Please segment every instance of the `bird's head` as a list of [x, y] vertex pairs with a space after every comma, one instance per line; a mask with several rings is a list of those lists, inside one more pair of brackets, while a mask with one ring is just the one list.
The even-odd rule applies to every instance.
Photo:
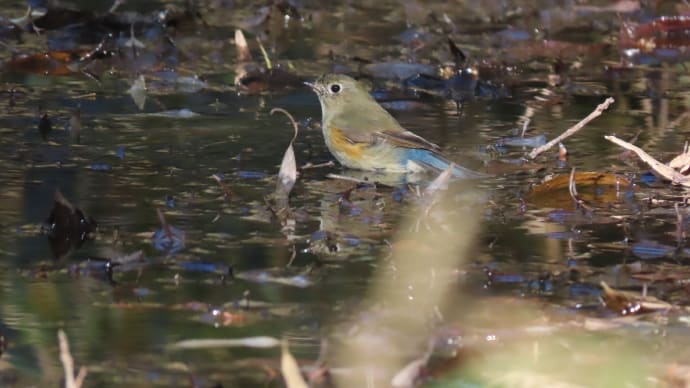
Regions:
[[339, 111], [348, 106], [373, 100], [366, 88], [356, 80], [349, 76], [342, 74], [325, 74], [315, 80], [313, 83], [305, 82], [317, 95], [319, 99], [324, 113], [328, 112]]

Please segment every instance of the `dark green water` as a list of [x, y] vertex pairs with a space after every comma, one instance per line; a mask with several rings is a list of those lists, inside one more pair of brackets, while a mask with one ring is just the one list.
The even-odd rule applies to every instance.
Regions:
[[[174, 31], [176, 49], [169, 52], [159, 37], [138, 37], [147, 45], [140, 57], [94, 66], [99, 82], [82, 74], [59, 76], [4, 71], [0, 76], [4, 90], [19, 89], [13, 108], [6, 92], [0, 104], [0, 330], [8, 346], [0, 357], [0, 386], [57, 386], [63, 375], [58, 356], [56, 331], [65, 329], [77, 364], [90, 367], [86, 386], [279, 386], [281, 381], [266, 370], [279, 371], [279, 350], [242, 348], [174, 351], [170, 345], [188, 338], [290, 337], [293, 352], [308, 365], [318, 357], [321, 338], [343, 338], [352, 324], [380, 326], [379, 320], [360, 318], [377, 269], [388, 265], [389, 245], [404, 227], [401, 220], [417, 211], [410, 195], [397, 204], [396, 190], [386, 187], [355, 194], [356, 211], [343, 208], [338, 199], [351, 185], [326, 178], [327, 173], [363, 176], [336, 166], [303, 170], [290, 199], [297, 220], [293, 239], [287, 239], [264, 205], [272, 191], [282, 155], [292, 137], [292, 129], [283, 116], [268, 114], [273, 107], [287, 108], [299, 122], [320, 121], [319, 100], [306, 88], [282, 88], [257, 94], [239, 93], [234, 84], [238, 64], [231, 37], [259, 8], [251, 3], [212, 1], [199, 7], [205, 21]], [[273, 61], [308, 79], [345, 64], [357, 75], [358, 57], [373, 61], [409, 59], [434, 63], [449, 60], [444, 37], [449, 34], [478, 66], [505, 66], [500, 77], [488, 72], [485, 79], [508, 85], [510, 98], [466, 103], [459, 117], [454, 102], [425, 97], [415, 108], [393, 112], [403, 126], [444, 147], [450, 159], [497, 174], [481, 183], [477, 216], [459, 223], [480, 225], [475, 248], [458, 270], [467, 274], [450, 293], [471, 295], [480, 305], [501, 297], [527, 301], [569, 320], [591, 315], [610, 317], [597, 302], [598, 281], [639, 291], [644, 283], [630, 277], [619, 264], [646, 260], [628, 249], [603, 250], [600, 244], [650, 240], [675, 247], [676, 216], [672, 206], [650, 206], [644, 198], [683, 196], [665, 185], [594, 201], [597, 216], [574, 217], [567, 192], [555, 203], [520, 200], [529, 187], [549, 173], [569, 173], [571, 169], [629, 174], [636, 183], [643, 168], [613, 158], [622, 151], [602, 138], [613, 133], [628, 139], [641, 130], [638, 145], [665, 162], [681, 151], [690, 129], [687, 121], [669, 125], [688, 108], [688, 78], [682, 66], [668, 63], [658, 66], [617, 66], [622, 54], [616, 45], [572, 56], [573, 48], [541, 54], [527, 48], [540, 45], [544, 36], [531, 31], [551, 19], [551, 38], [584, 45], [614, 40], [619, 31], [610, 14], [578, 17], [558, 24], [550, 4], [541, 4], [551, 16], [526, 10], [520, 17], [505, 16], [521, 4], [466, 4], [455, 9], [431, 2], [361, 2], [340, 6], [299, 5], [306, 21], [275, 19], [248, 33], [252, 53], [261, 58], [253, 35], [260, 33]], [[582, 118], [609, 95], [617, 100], [610, 110], [566, 142], [570, 158], [560, 165], [551, 151], [540, 158], [538, 168], [517, 170], [491, 167], [521, 157], [527, 149], [512, 147], [495, 157], [481, 150], [514, 133], [527, 106], [534, 106], [528, 134], [544, 134], [550, 139]], [[57, 260], [40, 225], [50, 214], [56, 190], [99, 223], [97, 237]], [[660, 329], [681, 343], [652, 335], [641, 340], [634, 329], [605, 338], [615, 350], [631, 346], [654, 347], [660, 363], [628, 373], [633, 381], [658, 373], [664, 362], [683, 362], [679, 348], [687, 333], [680, 313]], [[317, 126], [303, 127], [295, 145], [298, 165], [331, 161]], [[154, 249], [151, 237], [160, 227], [156, 209], [163, 209], [168, 223], [185, 232], [185, 248], [171, 255]], [[66, 45], [57, 31], [38, 35], [23, 33], [23, 41], [5, 40], [19, 52], [36, 53]], [[144, 262], [114, 269], [114, 286], [103, 275], [97, 259], [115, 259], [142, 250]], [[687, 258], [669, 254], [642, 262], [648, 271], [684, 271]], [[682, 284], [661, 283], [650, 286], [654, 295], [682, 306], [689, 302]], [[434, 38], [418, 53], [400, 40], [407, 23]], [[546, 80], [555, 56], [571, 66], [565, 86], [550, 87]], [[145, 108], [140, 111], [127, 91], [140, 72], [146, 76], [148, 90]], [[72, 110], [80, 107], [82, 128], [78, 144], [65, 129]], [[160, 2], [128, 3], [123, 9], [147, 13], [164, 7]], [[44, 141], [38, 129], [39, 108], [51, 118], [53, 129]], [[20, 17], [24, 4], [6, 0], [2, 16]], [[193, 75], [202, 78], [206, 86], [188, 91], [178, 83]], [[518, 278], [487, 284], [486, 268]], [[163, 117], [157, 113], [184, 109], [198, 113], [193, 118]], [[212, 175], [221, 173], [235, 196], [228, 200]], [[272, 270], [293, 284], [255, 280]], [[426, 9], [454, 21], [448, 24], [421, 17]], [[482, 318], [463, 326], [469, 333], [487, 328]], [[559, 96], [547, 104], [537, 100], [543, 88]], [[525, 32], [527, 39], [505, 40], [512, 30]], [[565, 275], [575, 268], [581, 278], [577, 282]], [[222, 318], [209, 317], [215, 308], [226, 312]], [[391, 294], [408, 292], [404, 283]], [[582, 353], [598, 353], [596, 345]], [[581, 294], [574, 285], [587, 285]], [[605, 378], [594, 380], [607, 387]]]

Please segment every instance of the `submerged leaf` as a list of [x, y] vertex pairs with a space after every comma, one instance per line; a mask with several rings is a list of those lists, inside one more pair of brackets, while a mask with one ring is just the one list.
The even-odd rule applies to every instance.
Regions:
[[33, 54], [29, 55], [25, 54], [19, 55], [13, 58], [4, 65], [5, 71], [24, 73], [41, 74], [59, 76], [74, 74], [77, 69], [74, 65], [79, 62], [80, 58], [90, 52], [87, 50], [77, 50], [73, 51], [52, 51], [45, 53]]
[[[580, 188], [590, 186], [612, 186], [618, 191], [623, 190], [629, 186], [631, 182], [627, 178], [615, 174], [592, 172], [576, 172], [573, 177], [574, 183]], [[532, 198], [547, 194], [552, 195], [554, 191], [565, 190], [569, 188], [571, 182], [571, 178], [570, 174], [561, 174], [545, 181], [533, 188], [529, 194], [529, 197]]]
[[85, 241], [93, 239], [97, 228], [97, 224], [93, 218], [86, 218], [84, 214], [80, 209], [75, 207], [58, 191], [55, 195], [54, 205], [48, 218], [46, 219], [44, 229], [47, 233], [51, 248], [56, 259], [61, 258], [74, 248], [79, 248]]
[[152, 237], [153, 244], [155, 249], [169, 254], [173, 254], [178, 252], [185, 248], [185, 235], [184, 231], [178, 229], [166, 222], [163, 212], [159, 208], [157, 211], [161, 224], [161, 228], [154, 233]]

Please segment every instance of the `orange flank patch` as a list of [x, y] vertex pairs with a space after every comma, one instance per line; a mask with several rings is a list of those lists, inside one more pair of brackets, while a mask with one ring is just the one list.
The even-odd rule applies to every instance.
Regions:
[[347, 138], [343, 131], [338, 128], [334, 127], [330, 130], [331, 134], [330, 136], [333, 149], [343, 153], [348, 157], [356, 160], [361, 159], [366, 144], [362, 143], [356, 143]]

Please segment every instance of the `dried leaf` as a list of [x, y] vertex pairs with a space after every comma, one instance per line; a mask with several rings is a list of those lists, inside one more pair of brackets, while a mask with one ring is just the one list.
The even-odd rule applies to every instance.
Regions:
[[[592, 172], [576, 172], [574, 176], [574, 183], [580, 188], [588, 186], [611, 186], [623, 188], [629, 186], [631, 182], [627, 178], [615, 174]], [[570, 182], [570, 174], [561, 174], [543, 182], [532, 189], [529, 196], [536, 196], [559, 190], [564, 190], [569, 188]]]
[[247, 42], [243, 33], [241, 29], [235, 29], [235, 44], [237, 51], [238, 58], [238, 62], [248, 62], [252, 61], [252, 56], [248, 46]]
[[3, 66], [6, 71], [14, 72], [40, 74], [57, 76], [70, 75], [76, 73], [77, 67], [73, 64], [77, 64], [81, 58], [90, 52], [87, 50], [76, 50], [74, 51], [52, 51], [45, 53], [27, 55], [25, 54], [14, 57]]
[[297, 179], [297, 166], [293, 146], [293, 144], [299, 133], [298, 126], [291, 114], [282, 108], [273, 108], [270, 113], [279, 112], [285, 114], [290, 120], [293, 126], [294, 134], [284, 154], [276, 183], [276, 200], [279, 209], [286, 208], [288, 203], [288, 197]]
[[128, 91], [128, 92], [132, 97], [135, 103], [139, 110], [143, 110], [145, 105], [147, 95], [146, 83], [144, 76], [140, 75], [134, 82]]
[[602, 299], [607, 308], [621, 315], [627, 315], [671, 310], [672, 306], [668, 303], [653, 297], [645, 296], [637, 293], [615, 290], [602, 281], [600, 284], [603, 290]]

